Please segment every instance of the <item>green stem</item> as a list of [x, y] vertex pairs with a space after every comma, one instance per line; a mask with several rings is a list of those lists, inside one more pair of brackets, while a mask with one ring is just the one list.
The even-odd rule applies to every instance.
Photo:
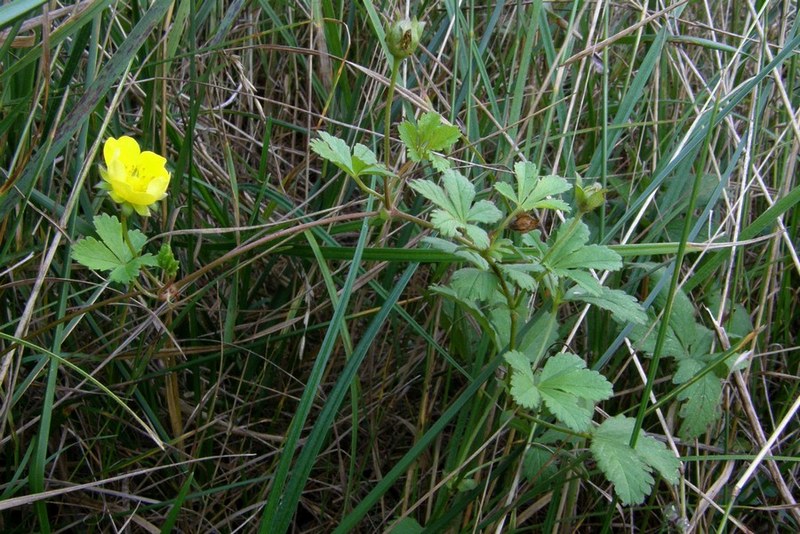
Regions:
[[122, 236], [124, 241], [128, 247], [133, 257], [139, 256], [135, 249], [130, 239], [128, 231], [127, 216], [123, 210], [120, 215], [120, 220], [122, 228]]
[[[390, 82], [387, 92], [385, 108], [384, 135], [384, 164], [388, 169], [390, 165], [390, 141], [391, 119], [391, 114], [394, 95], [399, 70], [400, 62], [396, 59], [392, 59], [392, 66]], [[389, 184], [389, 176], [383, 176], [384, 188], [384, 203], [385, 207], [388, 211], [392, 211], [392, 202]]]

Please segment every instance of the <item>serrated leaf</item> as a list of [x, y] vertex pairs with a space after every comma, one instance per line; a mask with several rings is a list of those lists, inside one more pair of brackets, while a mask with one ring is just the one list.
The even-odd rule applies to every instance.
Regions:
[[570, 353], [560, 353], [548, 359], [541, 372], [538, 385], [541, 390], [548, 389], [556, 389], [567, 392], [584, 399], [596, 402], [610, 398], [613, 394], [613, 387], [604, 376], [596, 371], [587, 369], [585, 361], [577, 355]]
[[120, 259], [111, 252], [103, 243], [92, 237], [89, 237], [78, 240], [72, 247], [72, 255], [74, 260], [91, 269], [98, 270], [110, 270], [120, 266]]
[[471, 250], [459, 246], [449, 241], [435, 237], [427, 236], [422, 239], [422, 242], [427, 244], [435, 249], [458, 256], [474, 265], [480, 269], [485, 270], [489, 270], [489, 264], [481, 255]]
[[335, 165], [349, 175], [353, 175], [351, 151], [349, 147], [345, 141], [326, 132], [320, 130], [318, 139], [313, 139], [310, 143], [310, 147], [314, 152]]
[[450, 285], [461, 297], [477, 300], [488, 300], [497, 289], [498, 284], [498, 280], [492, 272], [480, 270], [475, 268], [463, 268], [453, 273], [450, 283]]
[[562, 255], [555, 261], [551, 260], [549, 263], [556, 272], [573, 269], [593, 269], [615, 271], [621, 269], [622, 265], [621, 256], [614, 251], [607, 247], [599, 245], [589, 245], [581, 244], [577, 249], [572, 251], [566, 255]]
[[602, 295], [603, 287], [592, 275], [590, 272], [581, 270], [569, 270], [564, 272], [564, 275], [576, 282], [579, 286], [590, 294], [596, 296]]
[[[93, 220], [96, 232], [108, 249], [120, 260], [127, 261], [133, 257], [131, 250], [124, 242], [122, 231], [123, 231], [121, 222], [115, 216], [111, 216], [107, 214], [101, 214], [94, 217]], [[144, 243], [141, 239], [142, 235], [140, 231], [129, 232], [129, 236], [136, 252], [140, 252]], [[135, 233], [140, 235], [131, 235]]]
[[541, 401], [541, 397], [537, 388], [534, 382], [534, 376], [529, 359], [523, 354], [517, 351], [509, 351], [504, 355], [505, 359], [512, 369], [511, 382], [511, 394], [516, 403], [531, 410], [538, 408]]
[[465, 228], [467, 227], [450, 213], [444, 210], [436, 209], [431, 213], [431, 222], [438, 231], [443, 235], [447, 237], [454, 237], [460, 235], [459, 230], [461, 228]]
[[389, 176], [394, 174], [383, 165], [379, 163], [376, 156], [372, 150], [362, 144], [356, 144], [353, 150], [352, 161], [352, 167], [353, 171], [356, 176], [368, 175]]
[[564, 271], [572, 269], [588, 269], [617, 270], [622, 267], [621, 256], [607, 247], [599, 245], [587, 245], [590, 236], [589, 229], [584, 222], [568, 219], [559, 227], [554, 236], [553, 243], [545, 264], [555, 273], [563, 276]]
[[427, 157], [433, 168], [439, 172], [442, 173], [451, 168], [450, 160], [444, 157], [432, 153]]
[[634, 419], [620, 415], [607, 420], [594, 430], [590, 449], [601, 470], [614, 486], [616, 492], [624, 505], [641, 504], [651, 491], [654, 481], [651, 473], [655, 470], [671, 484], [676, 484], [678, 477], [679, 459], [661, 443], [649, 436], [640, 435], [637, 440], [635, 449], [629, 446], [635, 423]]
[[357, 178], [363, 175], [378, 175], [383, 176], [394, 174], [388, 169], [379, 163], [374, 153], [367, 147], [362, 144], [356, 144], [352, 152], [346, 141], [320, 130], [318, 138], [310, 141], [310, 149], [336, 166], [351, 177]]
[[109, 280], [113, 282], [118, 282], [124, 284], [128, 284], [139, 276], [139, 273], [142, 266], [157, 266], [157, 258], [151, 254], [146, 254], [132, 259], [124, 264], [119, 265], [109, 273]]
[[556, 209], [569, 211], [569, 206], [560, 199], [546, 198], [566, 191], [571, 188], [565, 179], [557, 176], [551, 176], [539, 177], [537, 166], [529, 162], [519, 162], [515, 165], [516, 191], [509, 185], [503, 182], [495, 183], [495, 189], [515, 205], [515, 211], [528, 211], [538, 208]]
[[553, 453], [547, 450], [536, 447], [526, 451], [523, 461], [522, 472], [523, 476], [531, 482], [546, 479], [556, 474], [557, 470], [557, 456]]
[[471, 207], [467, 215], [467, 220], [471, 222], [485, 223], [489, 224], [498, 221], [502, 216], [502, 212], [491, 202], [487, 200], [480, 200]]
[[467, 178], [457, 171], [450, 170], [442, 174], [442, 184], [445, 191], [450, 202], [451, 207], [441, 206], [446, 210], [456, 219], [464, 223], [468, 222], [468, 216], [470, 208], [476, 194], [475, 187]]
[[[679, 414], [683, 420], [680, 430], [681, 437], [688, 439], [694, 438], [704, 433], [710, 425], [717, 421], [721, 413], [720, 408], [722, 397], [722, 388], [720, 379], [713, 373], [707, 373], [678, 394], [678, 400], [683, 402]], [[689, 381], [705, 369], [705, 363], [694, 359], [684, 359], [679, 362], [677, 371], [673, 377], [673, 384], [682, 384]]]
[[429, 180], [417, 179], [410, 182], [410, 188], [420, 194], [435, 205], [445, 210], [449, 210], [453, 207], [444, 190], [440, 186]]
[[648, 317], [644, 310], [635, 298], [620, 290], [614, 290], [603, 286], [601, 295], [595, 295], [591, 294], [579, 286], [574, 286], [565, 294], [564, 299], [573, 301], [578, 300], [589, 303], [611, 312], [615, 319], [622, 322], [630, 322], [636, 324], [646, 324]]
[[463, 226], [466, 236], [474, 243], [477, 248], [484, 250], [490, 246], [490, 240], [487, 232], [478, 226], [471, 224], [467, 224]]
[[520, 329], [522, 337], [519, 341], [518, 347], [532, 362], [536, 363], [545, 355], [548, 348], [554, 343], [558, 336], [558, 329], [559, 325], [555, 314], [547, 309], [544, 305], [531, 320], [532, 323], [529, 328], [527, 324]]
[[540, 271], [541, 269], [540, 265], [528, 264], [500, 264], [499, 267], [502, 273], [515, 285], [521, 289], [528, 291], [534, 291], [537, 286], [537, 281], [528, 273]]
[[[408, 120], [400, 124], [398, 128], [400, 138], [406, 146], [409, 159], [418, 163], [429, 158], [433, 164], [435, 159], [444, 159], [431, 152], [447, 150], [460, 138], [460, 130], [455, 126], [443, 124], [441, 116], [434, 112], [427, 112], [422, 115], [416, 125]], [[441, 165], [441, 161], [437, 161], [433, 166]]]
[[516, 192], [513, 189], [511, 185], [506, 182], [496, 182], [494, 185], [495, 190], [507, 199], [511, 201], [515, 206], [515, 208], [519, 204]]
[[564, 353], [551, 357], [547, 361], [535, 380], [535, 384], [548, 409], [564, 424], [575, 431], [586, 431], [590, 426], [594, 403], [611, 397], [613, 393], [612, 385], [598, 372], [587, 369], [584, 361], [574, 354]]
[[[658, 334], [658, 323], [647, 325], [636, 325], [630, 335], [635, 342], [635, 347], [639, 350], [651, 356], [654, 352]], [[668, 326], [664, 342], [662, 346], [662, 355], [680, 359], [688, 357], [689, 353], [684, 349], [672, 328]]]
[[138, 230], [129, 231], [128, 236], [131, 246], [126, 243], [123, 237], [123, 230], [122, 225], [116, 217], [103, 214], [94, 217], [95, 228], [101, 240], [89, 237], [78, 240], [74, 245], [72, 251], [73, 259], [85, 266], [95, 270], [110, 271], [109, 281], [127, 284], [137, 278], [141, 267], [157, 265], [157, 258], [151, 254], [139, 255], [147, 237]]
[[431, 222], [437, 230], [447, 237], [455, 237], [462, 232], [467, 237], [480, 249], [489, 248], [490, 242], [487, 232], [474, 223], [494, 222], [502, 216], [501, 212], [490, 202], [485, 200], [472, 204], [476, 194], [474, 185], [467, 178], [455, 171], [449, 170], [442, 175], [442, 187], [427, 180], [415, 180], [410, 183], [411, 188], [429, 200], [438, 207], [431, 213]]

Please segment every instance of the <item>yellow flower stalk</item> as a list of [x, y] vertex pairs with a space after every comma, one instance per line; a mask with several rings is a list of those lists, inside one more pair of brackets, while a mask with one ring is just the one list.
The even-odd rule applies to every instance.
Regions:
[[166, 168], [166, 158], [149, 151], [142, 151], [135, 139], [122, 135], [119, 139], [109, 138], [105, 143], [103, 151], [106, 167], [100, 167], [100, 174], [104, 181], [100, 186], [107, 191], [113, 200], [121, 205], [124, 212], [130, 213], [131, 209], [143, 216], [148, 216], [153, 205], [167, 196], [166, 191], [171, 177]]

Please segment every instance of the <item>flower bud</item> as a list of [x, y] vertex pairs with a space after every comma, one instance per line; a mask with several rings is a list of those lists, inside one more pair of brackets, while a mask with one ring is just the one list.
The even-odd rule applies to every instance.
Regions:
[[595, 182], [585, 187], [585, 188], [577, 184], [575, 186], [575, 197], [578, 208], [581, 213], [589, 213], [602, 205], [605, 201], [605, 197], [608, 190], [603, 188], [600, 183]]
[[411, 20], [404, 19], [394, 22], [390, 27], [387, 32], [386, 38], [388, 47], [395, 60], [401, 61], [414, 53], [418, 46], [425, 24], [415, 18]]

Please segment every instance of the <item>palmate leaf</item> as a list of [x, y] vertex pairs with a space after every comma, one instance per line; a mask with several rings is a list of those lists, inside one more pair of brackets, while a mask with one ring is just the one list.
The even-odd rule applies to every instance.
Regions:
[[654, 483], [653, 472], [658, 472], [668, 483], [675, 484], [678, 480], [679, 459], [661, 443], [648, 435], [639, 435], [634, 449], [629, 446], [635, 423], [634, 419], [619, 415], [607, 420], [594, 430], [590, 448], [599, 468], [612, 483], [616, 492], [623, 504], [628, 505], [641, 503], [650, 492]]
[[[705, 372], [708, 365], [717, 358], [718, 354], [710, 354], [714, 336], [711, 331], [704, 326], [694, 321], [693, 307], [684, 296], [684, 303], [678, 311], [674, 307], [661, 350], [661, 355], [671, 357], [678, 360], [678, 367], [673, 377], [673, 383], [677, 385], [683, 384], [693, 379], [699, 374]], [[721, 414], [722, 388], [721, 378], [725, 377], [730, 368], [726, 365], [720, 365], [705, 374], [680, 392], [677, 398], [681, 403], [679, 415], [682, 420], [680, 428], [680, 437], [688, 439], [694, 438], [704, 433], [710, 425], [716, 422]], [[660, 323], [656, 322], [648, 327], [638, 326], [631, 332], [636, 348], [651, 356], [654, 352]], [[728, 361], [735, 360], [735, 353]], [[678, 318], [678, 315], [688, 316], [688, 320], [684, 317]]]
[[367, 147], [362, 144], [356, 144], [352, 151], [345, 141], [326, 132], [320, 130], [318, 138], [310, 141], [310, 147], [313, 151], [339, 168], [352, 178], [358, 178], [365, 175], [374, 175], [385, 176], [392, 175], [391, 171], [378, 162], [376, 155]]
[[506, 362], [512, 367], [511, 384], [511, 394], [515, 401], [521, 406], [533, 410], [539, 407], [541, 400], [541, 396], [534, 382], [534, 377], [529, 358], [522, 353], [517, 351], [509, 351], [504, 355]]
[[560, 276], [566, 275], [568, 270], [582, 269], [619, 270], [622, 266], [621, 256], [609, 248], [601, 245], [587, 245], [590, 235], [588, 226], [581, 221], [575, 221], [575, 219], [567, 219], [555, 233], [550, 252], [545, 262], [549, 269]]
[[576, 355], [568, 353], [559, 354], [548, 359], [543, 368], [534, 374], [531, 369], [531, 361], [529, 357], [517, 351], [509, 351], [505, 357], [512, 369], [511, 384], [511, 395], [518, 404], [530, 409], [537, 409], [542, 401], [561, 423], [575, 431], [585, 431], [589, 429], [595, 402], [610, 398], [613, 393], [611, 384], [598, 372], [587, 369], [584, 361]]
[[563, 178], [556, 176], [549, 176], [539, 177], [536, 165], [529, 162], [518, 162], [515, 166], [516, 192], [507, 182], [499, 182], [495, 184], [495, 188], [500, 194], [508, 199], [514, 205], [515, 211], [529, 211], [537, 208], [554, 209], [569, 211], [569, 206], [560, 199], [547, 198], [571, 189], [569, 183]]
[[426, 112], [421, 116], [416, 124], [407, 120], [400, 124], [398, 128], [400, 138], [406, 146], [409, 159], [415, 162], [429, 160], [436, 170], [443, 171], [449, 167], [448, 160], [433, 153], [448, 150], [460, 137], [460, 131], [457, 126], [443, 124], [441, 116], [434, 112]]
[[537, 288], [537, 283], [534, 277], [528, 273], [541, 272], [541, 266], [537, 264], [500, 264], [498, 267], [508, 280], [521, 289], [528, 291], [533, 291]]
[[589, 428], [595, 402], [610, 398], [613, 394], [612, 386], [603, 375], [595, 371], [587, 369], [584, 360], [572, 353], [562, 353], [549, 358], [537, 378], [536, 385], [548, 409], [565, 425], [575, 431], [584, 431]]
[[[722, 386], [721, 381], [713, 372], [709, 372], [678, 394], [678, 400], [683, 402], [679, 414], [683, 421], [680, 428], [680, 436], [687, 439], [694, 438], [704, 433], [711, 424], [717, 421], [721, 413], [720, 406], [722, 398]], [[677, 371], [673, 377], [673, 383], [678, 385], [687, 382], [704, 370], [706, 363], [693, 359], [684, 359], [679, 362]]]
[[463, 268], [453, 273], [449, 284], [461, 297], [479, 301], [485, 301], [489, 300], [498, 288], [498, 281], [496, 277], [492, 272], [473, 268]]
[[443, 174], [441, 186], [428, 180], [415, 180], [410, 183], [410, 187], [430, 201], [436, 206], [431, 215], [431, 222], [438, 231], [446, 237], [455, 237], [459, 235], [463, 235], [468, 238], [480, 249], [486, 249], [491, 245], [487, 232], [474, 223], [493, 223], [501, 218], [502, 214], [493, 203], [487, 200], [482, 200], [472, 204], [476, 194], [474, 185], [465, 177], [456, 171], [448, 170]]
[[122, 225], [116, 217], [102, 214], [94, 217], [93, 221], [100, 240], [90, 237], [80, 239], [73, 245], [72, 256], [74, 260], [91, 269], [105, 271], [110, 271], [109, 281], [127, 284], [138, 277], [141, 266], [156, 266], [158, 262], [156, 257], [151, 254], [140, 255], [147, 237], [138, 230], [129, 231], [128, 236], [133, 250], [124, 242]]

